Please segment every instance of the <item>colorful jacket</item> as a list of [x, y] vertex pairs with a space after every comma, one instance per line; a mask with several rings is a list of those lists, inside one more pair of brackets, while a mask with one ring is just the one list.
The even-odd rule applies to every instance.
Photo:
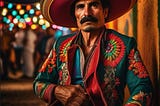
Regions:
[[[124, 89], [127, 84], [130, 92], [130, 96], [125, 106], [150, 106], [152, 94], [152, 85], [150, 80], [149, 75], [141, 59], [140, 54], [137, 48], [136, 42], [134, 38], [123, 35], [113, 30], [106, 29], [104, 35], [103, 33], [101, 37], [92, 53], [91, 57], [88, 61], [88, 63], [85, 69], [86, 73], [82, 80], [82, 84], [86, 90], [91, 99], [92, 104], [95, 106], [122, 106], [124, 101]], [[76, 44], [72, 42], [77, 38], [79, 34], [72, 34], [70, 35], [64, 36], [58, 39], [50, 53], [48, 57], [45, 61], [40, 70], [34, 82], [34, 88], [35, 94], [45, 101], [49, 103], [54, 103], [57, 101], [54, 97], [53, 91], [56, 85], [68, 85], [72, 84], [72, 75], [75, 70], [78, 70], [83, 73], [84, 66], [83, 61], [84, 60], [83, 55], [81, 48]]]

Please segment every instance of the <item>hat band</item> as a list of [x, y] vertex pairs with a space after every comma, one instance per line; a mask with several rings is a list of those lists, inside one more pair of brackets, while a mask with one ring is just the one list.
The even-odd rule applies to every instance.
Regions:
[[42, 3], [41, 8], [42, 14], [44, 17], [45, 18], [49, 21], [49, 22], [54, 23], [50, 15], [50, 10], [51, 4], [55, 1], [53, 0], [41, 0], [41, 5]]

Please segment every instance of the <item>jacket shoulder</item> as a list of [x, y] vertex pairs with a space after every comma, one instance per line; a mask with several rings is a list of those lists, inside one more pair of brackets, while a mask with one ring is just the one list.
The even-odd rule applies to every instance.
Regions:
[[136, 39], [133, 37], [131, 37], [127, 35], [122, 34], [116, 31], [111, 29], [107, 29], [108, 34], [106, 34], [110, 36], [110, 40], [114, 40], [120, 43], [121, 41], [121, 45], [123, 43], [127, 51], [133, 48], [134, 47], [138, 46], [137, 45]]

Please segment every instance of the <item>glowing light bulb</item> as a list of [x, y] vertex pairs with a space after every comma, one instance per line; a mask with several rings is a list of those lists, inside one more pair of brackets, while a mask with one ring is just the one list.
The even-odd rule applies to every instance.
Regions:
[[39, 18], [43, 18], [43, 16], [41, 15], [39, 15]]
[[8, 9], [7, 8], [3, 8], [2, 12], [2, 16], [6, 16], [8, 12]]
[[22, 8], [21, 4], [17, 4], [16, 9], [19, 10]]
[[11, 3], [10, 4], [9, 2], [8, 7], [10, 10], [13, 6], [13, 4]]
[[19, 14], [22, 15], [25, 13], [24, 9], [20, 9], [22, 10], [19, 10]]
[[35, 15], [32, 19], [32, 20], [35, 24], [38, 20], [38, 19]]
[[35, 10], [34, 12], [34, 9], [30, 9], [29, 13], [32, 14], [34, 14]]
[[0, 1], [0, 7], [3, 7], [4, 5], [4, 1]]
[[16, 18], [14, 18], [13, 21], [14, 24], [17, 24], [18, 23], [18, 19]]
[[36, 6], [37, 9], [40, 10], [40, 3], [37, 3]]
[[30, 10], [31, 9], [31, 5], [26, 5], [26, 10]]
[[37, 25], [36, 24], [32, 24], [31, 26], [31, 30], [32, 28], [33, 30], [37, 28]]
[[42, 19], [40, 19], [39, 22], [40, 25], [43, 25], [44, 24], [44, 20]]
[[15, 10], [13, 10], [12, 13], [13, 16], [16, 16], [17, 15], [17, 11]]
[[50, 23], [47, 21], [45, 21], [45, 25], [47, 28], [50, 27]]

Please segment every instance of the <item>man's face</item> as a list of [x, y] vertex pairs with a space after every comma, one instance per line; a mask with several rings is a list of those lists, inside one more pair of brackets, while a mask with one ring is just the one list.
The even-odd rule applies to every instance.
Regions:
[[90, 32], [97, 29], [102, 27], [103, 25], [104, 27], [105, 21], [105, 17], [107, 17], [108, 13], [108, 8], [104, 9], [102, 7], [101, 1], [99, 0], [80, 0], [76, 2], [75, 7], [75, 16], [77, 23], [78, 28], [82, 30], [82, 31], [89, 32]]

